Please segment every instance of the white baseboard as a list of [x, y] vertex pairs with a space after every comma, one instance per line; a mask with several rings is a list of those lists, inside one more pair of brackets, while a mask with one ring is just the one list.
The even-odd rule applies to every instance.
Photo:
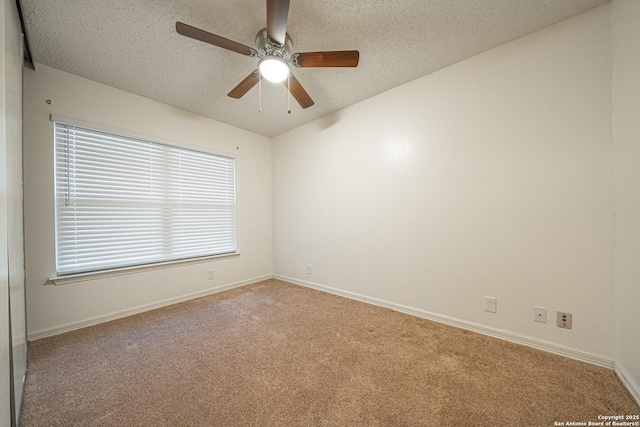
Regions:
[[27, 340], [32, 341], [43, 338], [56, 335], [78, 329], [144, 312], [174, 304], [194, 299], [232, 289], [244, 286], [261, 281], [273, 278], [271, 274], [240, 281], [233, 283], [204, 290], [176, 297], [115, 312], [55, 327], [34, 331], [28, 334]]
[[628, 372], [622, 363], [621, 364], [619, 360], [615, 360], [615, 371], [617, 375], [634, 398], [640, 406], [640, 384], [634, 380], [632, 376], [628, 374]]
[[614, 360], [551, 343], [546, 341], [512, 332], [486, 326], [463, 320], [441, 315], [423, 310], [394, 303], [354, 293], [333, 288], [315, 283], [275, 274], [274, 278], [307, 287], [385, 308], [456, 327], [512, 342], [581, 361], [612, 369], [614, 368]]

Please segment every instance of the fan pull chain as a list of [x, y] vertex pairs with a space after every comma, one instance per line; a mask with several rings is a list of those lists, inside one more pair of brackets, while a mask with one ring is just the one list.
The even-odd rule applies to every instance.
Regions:
[[259, 111], [261, 114], [262, 110], [262, 87], [261, 83], [262, 81], [262, 77], [260, 72], [258, 72], [259, 76]]
[[291, 105], [290, 100], [291, 96], [290, 85], [290, 79], [291, 73], [289, 73], [287, 77], [288, 83], [287, 87], [288, 99], [288, 114], [291, 114]]

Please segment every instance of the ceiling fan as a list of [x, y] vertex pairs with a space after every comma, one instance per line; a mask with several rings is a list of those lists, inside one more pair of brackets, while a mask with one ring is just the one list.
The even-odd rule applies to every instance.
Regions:
[[258, 68], [250, 74], [228, 93], [229, 97], [239, 99], [258, 83], [261, 77], [274, 82], [282, 82], [303, 109], [312, 106], [314, 102], [290, 70], [291, 66], [304, 68], [309, 67], [357, 67], [359, 60], [359, 52], [355, 50], [311, 52], [292, 53], [292, 41], [286, 31], [290, 0], [267, 0], [267, 27], [259, 31], [256, 37], [256, 49], [183, 23], [176, 21], [176, 31], [182, 35], [251, 57], [259, 58]]

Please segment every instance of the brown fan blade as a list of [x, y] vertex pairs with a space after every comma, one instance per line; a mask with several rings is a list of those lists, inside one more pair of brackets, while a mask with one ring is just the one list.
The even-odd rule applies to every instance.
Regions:
[[267, 0], [267, 37], [273, 42], [280, 45], [284, 45], [286, 37], [286, 31], [288, 16], [289, 5], [290, 1], [288, 0]]
[[350, 50], [346, 51], [337, 51], [315, 52], [306, 52], [293, 54], [292, 57], [294, 64], [300, 67], [356, 67], [359, 62], [359, 52], [356, 50]]
[[234, 41], [225, 38], [180, 22], [176, 22], [176, 30], [179, 34], [226, 49], [248, 56], [256, 56], [257, 52], [255, 49]]
[[259, 79], [259, 73], [257, 69], [250, 74], [233, 89], [229, 92], [228, 96], [236, 99], [240, 99], [243, 96], [252, 88], [258, 83]]
[[288, 80], [283, 81], [285, 86], [294, 97], [303, 109], [305, 109], [315, 104], [314, 102], [293, 74], [290, 74], [289, 78], [290, 86]]

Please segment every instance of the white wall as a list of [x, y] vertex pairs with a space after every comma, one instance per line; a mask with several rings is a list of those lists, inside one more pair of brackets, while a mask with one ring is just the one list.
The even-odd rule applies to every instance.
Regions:
[[640, 3], [636, 0], [615, 0], [611, 6], [613, 56], [613, 112], [615, 155], [615, 211], [616, 225], [615, 272], [616, 368], [635, 395], [636, 400], [640, 403], [640, 334], [638, 330], [640, 323], [640, 223], [640, 127], [638, 117], [640, 113], [640, 18]]
[[[297, 283], [321, 287], [463, 326], [524, 342], [607, 365], [613, 365], [614, 351], [613, 247], [614, 243], [610, 15], [608, 5], [548, 28], [392, 90], [273, 139], [274, 273]], [[573, 330], [564, 330], [555, 326], [556, 309], [573, 313]], [[498, 297], [498, 314], [483, 312], [483, 296]], [[548, 324], [533, 322], [533, 305], [548, 309]], [[306, 265], [312, 265], [312, 275], [306, 273]]]
[[[36, 71], [24, 70], [24, 120], [27, 125], [24, 130], [25, 245], [27, 277], [27, 313], [29, 338], [36, 338], [156, 306], [199, 295], [227, 286], [240, 285], [272, 276], [271, 144], [270, 139], [97, 83], [41, 65], [36, 63]], [[195, 148], [236, 154], [238, 242], [240, 256], [213, 261], [57, 286], [50, 284], [47, 279], [55, 275], [53, 168], [53, 125], [49, 117], [51, 113], [150, 136], [154, 140]], [[215, 280], [207, 280], [207, 269], [216, 269]]]

